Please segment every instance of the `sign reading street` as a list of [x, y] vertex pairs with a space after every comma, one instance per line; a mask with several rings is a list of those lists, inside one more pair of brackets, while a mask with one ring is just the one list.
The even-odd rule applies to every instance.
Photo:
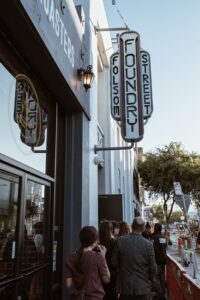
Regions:
[[120, 72], [119, 57], [119, 53], [117, 52], [115, 53], [113, 53], [110, 58], [110, 76], [111, 94], [111, 114], [114, 119], [118, 121], [120, 120], [120, 109], [121, 111], [120, 104]]
[[131, 142], [135, 142], [140, 141], [143, 137], [143, 117], [142, 106], [141, 83], [141, 78], [140, 55], [140, 38], [138, 33], [133, 31], [128, 31], [130, 32], [125, 32], [120, 35], [120, 64], [121, 80], [120, 84], [121, 116], [121, 130], [122, 136], [125, 141]]
[[145, 119], [150, 118], [153, 111], [153, 106], [152, 89], [151, 70], [151, 65], [149, 52], [142, 50], [140, 51], [141, 57], [141, 78], [142, 83], [141, 84], [142, 92], [143, 112], [143, 118]]

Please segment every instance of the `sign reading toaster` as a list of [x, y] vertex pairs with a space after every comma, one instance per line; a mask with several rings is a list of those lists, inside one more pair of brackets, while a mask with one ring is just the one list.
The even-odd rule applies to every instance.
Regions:
[[142, 99], [141, 90], [141, 78], [140, 55], [140, 38], [138, 33], [133, 31], [129, 31], [121, 34], [120, 37], [120, 70], [121, 74], [120, 87], [121, 113], [121, 131], [123, 139], [128, 142], [135, 142], [140, 141], [143, 137], [143, 130], [144, 132], [143, 123]]

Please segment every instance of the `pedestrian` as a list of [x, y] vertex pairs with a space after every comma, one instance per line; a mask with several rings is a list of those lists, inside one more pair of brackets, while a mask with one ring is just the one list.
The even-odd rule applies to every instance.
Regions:
[[119, 235], [118, 236], [128, 235], [130, 232], [130, 228], [128, 224], [124, 221], [121, 221], [119, 224]]
[[146, 222], [145, 226], [145, 230], [142, 232], [142, 236], [147, 239], [150, 240], [151, 238], [151, 233], [152, 235], [151, 231], [151, 227], [149, 223], [150, 222]]
[[128, 235], [123, 236], [119, 237], [114, 248], [111, 261], [112, 265], [116, 267], [119, 271], [117, 277], [116, 290], [119, 295], [119, 300], [147, 300], [150, 294], [152, 287], [156, 274], [156, 267], [155, 256], [153, 246], [151, 242], [143, 238], [141, 234], [144, 230], [144, 226], [145, 222], [141, 217], [137, 217], [133, 220], [132, 227], [132, 232]]
[[106, 250], [106, 256], [105, 254], [107, 264], [111, 275], [110, 282], [106, 284], [104, 284], [104, 288], [105, 292], [104, 300], [115, 300], [117, 299], [117, 295], [115, 290], [116, 282], [116, 270], [112, 268], [111, 263], [111, 259], [112, 253], [116, 240], [113, 236], [112, 231], [113, 233], [113, 229], [112, 222], [108, 221], [104, 221], [100, 223], [99, 232], [99, 241], [101, 245], [105, 246]]
[[66, 285], [68, 288], [72, 287], [71, 299], [80, 299], [84, 295], [87, 300], [102, 300], [105, 294], [103, 283], [108, 283], [110, 279], [110, 273], [106, 261], [105, 257], [106, 251], [105, 247], [97, 244], [98, 240], [98, 233], [95, 227], [91, 226], [85, 226], [80, 230], [79, 237], [81, 245], [79, 250], [74, 252], [67, 256], [66, 267]]
[[33, 225], [34, 231], [34, 242], [37, 250], [38, 258], [38, 263], [42, 264], [44, 261], [45, 248], [44, 246], [43, 229], [43, 222], [37, 222]]
[[117, 239], [119, 234], [119, 223], [118, 222], [113, 220], [112, 222], [113, 228], [113, 235], [115, 239]]
[[151, 241], [152, 239], [154, 249], [156, 262], [157, 266], [157, 278], [159, 279], [161, 287], [161, 289], [158, 293], [154, 298], [154, 299], [163, 300], [165, 299], [165, 268], [167, 260], [166, 248], [167, 244], [166, 238], [163, 236], [162, 231], [162, 225], [159, 223], [155, 223], [154, 228], [154, 233], [152, 234]]
[[199, 230], [197, 235], [196, 242], [196, 248], [199, 249], [200, 247], [200, 232]]

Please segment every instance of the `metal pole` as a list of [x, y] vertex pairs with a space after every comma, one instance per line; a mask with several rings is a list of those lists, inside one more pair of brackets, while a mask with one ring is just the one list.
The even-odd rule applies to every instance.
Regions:
[[133, 148], [134, 144], [134, 142], [132, 142], [130, 146], [124, 147], [99, 147], [96, 145], [95, 144], [94, 150], [95, 154], [99, 151], [104, 151], [119, 150], [127, 150]]
[[184, 210], [185, 216], [185, 223], [187, 223], [187, 213], [185, 201], [185, 198], [184, 193], [182, 197], [183, 199]]
[[95, 32], [104, 31], [122, 31], [126, 30], [128, 31], [131, 30], [127, 27], [112, 28], [100, 28], [96, 26], [94, 26]]

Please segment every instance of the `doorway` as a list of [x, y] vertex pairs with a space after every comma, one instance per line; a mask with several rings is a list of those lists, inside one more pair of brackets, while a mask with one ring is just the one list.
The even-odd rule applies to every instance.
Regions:
[[51, 193], [53, 182], [44, 174], [34, 171], [31, 174], [31, 169], [23, 170], [0, 162], [0, 299], [3, 300], [42, 300], [47, 299], [48, 286], [51, 282], [52, 257], [51, 254], [51, 226], [50, 222], [51, 218]]

